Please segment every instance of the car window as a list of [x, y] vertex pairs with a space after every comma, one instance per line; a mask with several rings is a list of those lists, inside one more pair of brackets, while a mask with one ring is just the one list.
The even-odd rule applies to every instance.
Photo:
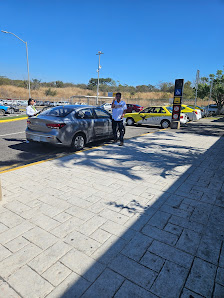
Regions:
[[95, 111], [97, 118], [111, 118], [111, 115], [105, 111], [101, 109], [95, 109]]
[[66, 116], [73, 111], [73, 108], [65, 107], [59, 106], [61, 107], [56, 107], [48, 109], [42, 112], [41, 115], [51, 116], [58, 117], [64, 117]]
[[156, 107], [153, 109], [153, 113], [160, 113], [161, 109], [160, 107]]
[[149, 107], [141, 111], [141, 113], [151, 113], [153, 108]]
[[166, 113], [166, 112], [162, 107], [160, 109], [160, 113]]
[[78, 111], [77, 110], [76, 117], [76, 118], [81, 119], [92, 119], [94, 118], [92, 110], [93, 109], [87, 108], [83, 109], [82, 109]]

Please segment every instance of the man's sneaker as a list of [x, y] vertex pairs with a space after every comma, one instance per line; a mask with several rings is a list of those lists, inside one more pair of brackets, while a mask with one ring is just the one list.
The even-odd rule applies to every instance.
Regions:
[[122, 142], [120, 142], [119, 146], [123, 146], [124, 143]]

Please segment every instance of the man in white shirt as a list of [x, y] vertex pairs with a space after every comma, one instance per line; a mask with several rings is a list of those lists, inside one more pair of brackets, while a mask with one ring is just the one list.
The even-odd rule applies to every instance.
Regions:
[[127, 109], [126, 103], [125, 102], [121, 100], [121, 93], [119, 92], [117, 93], [116, 94], [116, 98], [113, 100], [112, 105], [112, 124], [113, 128], [114, 142], [117, 142], [117, 126], [120, 134], [120, 146], [123, 146], [124, 140], [123, 142], [124, 132], [123, 117]]
[[37, 115], [39, 113], [36, 109], [34, 105], [35, 103], [35, 101], [31, 98], [29, 98], [28, 103], [28, 105], [26, 109], [26, 113], [28, 117], [31, 117]]

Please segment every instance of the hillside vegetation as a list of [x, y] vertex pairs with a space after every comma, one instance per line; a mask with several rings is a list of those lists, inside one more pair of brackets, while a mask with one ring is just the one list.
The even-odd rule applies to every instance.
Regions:
[[[139, 104], [143, 106], [148, 106], [154, 104], [166, 104], [169, 102], [169, 98], [172, 98], [174, 93], [174, 84], [170, 82], [162, 82], [155, 86], [150, 84], [146, 85], [130, 86], [126, 84], [121, 84], [118, 80], [117, 82], [110, 78], [100, 78], [99, 96], [107, 97], [109, 92], [121, 92], [123, 97], [127, 103], [132, 103]], [[75, 96], [72, 102], [81, 102], [91, 104], [95, 104], [95, 99], [90, 96], [96, 96], [97, 92], [97, 79], [91, 78], [87, 84], [81, 84], [65, 83], [61, 81], [45, 82], [41, 82], [41, 80], [35, 79], [31, 79], [31, 97], [37, 100], [50, 101], [55, 101], [68, 100]], [[25, 100], [29, 99], [28, 84], [27, 80], [13, 80], [3, 76], [0, 76], [0, 98], [5, 99], [21, 99]], [[183, 100], [189, 103], [194, 103], [195, 90], [190, 81], [184, 83], [184, 89]], [[205, 105], [208, 98], [205, 94], [203, 101], [199, 99], [197, 104]], [[99, 99], [99, 103], [109, 101], [106, 99]], [[86, 100], [84, 96], [90, 97]]]

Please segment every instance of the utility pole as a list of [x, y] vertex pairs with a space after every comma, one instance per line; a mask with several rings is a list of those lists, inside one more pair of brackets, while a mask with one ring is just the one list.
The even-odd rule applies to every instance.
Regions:
[[97, 90], [97, 94], [96, 105], [98, 105], [99, 90], [99, 73], [101, 68], [100, 61], [100, 55], [103, 54], [105, 54], [100, 51], [97, 52], [99, 53], [95, 55], [99, 55], [98, 67], [97, 71], [98, 73], [98, 77]]
[[31, 98], [30, 83], [29, 68], [28, 53], [28, 47], [27, 42], [24, 41], [16, 35], [14, 33], [2, 30], [0, 31], [7, 34], [11, 34], [13, 35], [18, 39], [23, 42], [26, 46], [26, 50], [27, 64], [28, 80], [28, 86], [29, 94], [29, 98]]
[[194, 110], [196, 108], [197, 102], [197, 96], [198, 86], [199, 80], [200, 72], [201, 71], [197, 70], [196, 77], [196, 87], [195, 85], [196, 89], [195, 100]]
[[209, 103], [210, 105], [211, 97], [212, 93], [213, 83], [214, 78], [211, 78], [210, 85], [210, 92], [209, 99]]

